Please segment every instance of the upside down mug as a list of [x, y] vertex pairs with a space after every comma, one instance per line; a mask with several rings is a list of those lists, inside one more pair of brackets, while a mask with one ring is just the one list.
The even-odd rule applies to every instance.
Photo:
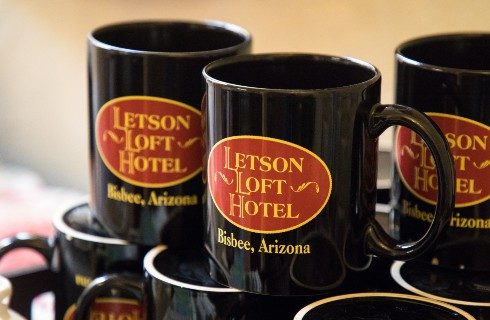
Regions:
[[93, 314], [89, 307], [101, 293], [113, 290], [120, 290], [129, 294], [147, 308], [147, 318], [156, 320], [189, 319], [201, 320], [208, 319], [243, 319], [245, 310], [243, 303], [245, 294], [235, 289], [222, 286], [209, 278], [209, 261], [204, 250], [196, 248], [192, 249], [180, 248], [173, 250], [163, 245], [159, 245], [148, 252], [143, 261], [144, 276], [137, 277], [120, 274], [109, 274], [96, 278], [83, 290], [78, 301], [74, 320], [93, 319]]
[[[418, 256], [432, 244], [450, 217], [454, 199], [454, 171], [448, 145], [440, 131], [427, 116], [407, 106], [379, 104], [381, 75], [374, 66], [353, 58], [295, 53], [281, 54], [246, 55], [222, 59], [207, 65], [203, 71], [208, 86], [203, 111], [207, 167], [204, 175], [206, 183], [205, 224], [205, 246], [219, 267], [211, 275], [217, 281], [240, 290], [273, 295], [301, 295], [337, 290], [357, 272], [368, 268], [373, 255], [405, 260]], [[389, 236], [375, 220], [377, 170], [377, 144], [379, 135], [391, 125], [403, 125], [419, 133], [433, 152], [441, 186], [432, 224], [428, 232], [413, 242], [397, 242]]]
[[[0, 242], [0, 258], [9, 252], [18, 248], [30, 248], [43, 255], [53, 276], [53, 288], [55, 299], [55, 320], [69, 320], [73, 319], [77, 299], [83, 290], [94, 278], [108, 273], [135, 274], [141, 274], [143, 257], [149, 248], [119, 239], [109, 237], [107, 231], [93, 218], [88, 205], [87, 201], [80, 201], [69, 206], [55, 215], [53, 222], [56, 234], [50, 238], [23, 233], [4, 239]], [[146, 311], [136, 299], [115, 290], [102, 292], [89, 308], [93, 314], [100, 317], [109, 316], [127, 317], [127, 315], [143, 317]]]

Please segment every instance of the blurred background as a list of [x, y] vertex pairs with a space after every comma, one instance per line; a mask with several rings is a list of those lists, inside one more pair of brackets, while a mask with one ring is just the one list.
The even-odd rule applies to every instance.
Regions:
[[[88, 190], [88, 160], [86, 35], [94, 28], [107, 23], [140, 19], [218, 19], [241, 25], [254, 35], [254, 52], [308, 52], [352, 56], [365, 60], [377, 66], [383, 74], [383, 102], [393, 102], [394, 49], [401, 42], [417, 36], [458, 31], [490, 31], [490, 1], [432, 0], [393, 1], [377, 0], [365, 1], [299, 0], [243, 0], [239, 1], [221, 0], [111, 0], [64, 1], [60, 0], [0, 0], [0, 181], [2, 168], [19, 168], [35, 174], [44, 184], [84, 193]], [[4, 183], [10, 184], [20, 176], [9, 171], [3, 175]], [[390, 136], [386, 133], [381, 142], [381, 149], [390, 149]]]

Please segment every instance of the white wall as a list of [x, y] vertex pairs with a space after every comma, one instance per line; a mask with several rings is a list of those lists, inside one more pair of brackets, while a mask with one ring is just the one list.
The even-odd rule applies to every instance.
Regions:
[[366, 60], [378, 66], [383, 74], [383, 102], [392, 102], [394, 65], [393, 51], [397, 44], [413, 36], [452, 31], [490, 31], [490, 1], [432, 0], [391, 1], [387, 0], [335, 0], [169, 0], [165, 1], [121, 0], [104, 1], [100, 0], [0, 0], [0, 163], [18, 164], [37, 171], [49, 184], [72, 187], [84, 191], [88, 189], [86, 43], [86, 35], [92, 29], [103, 24], [116, 21], [151, 18], [172, 19], [217, 19], [236, 23], [250, 30], [254, 37], [254, 51], [309, 52], [352, 56]]

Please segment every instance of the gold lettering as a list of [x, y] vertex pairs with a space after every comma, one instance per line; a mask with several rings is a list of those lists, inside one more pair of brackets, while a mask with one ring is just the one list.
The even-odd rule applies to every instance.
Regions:
[[84, 287], [88, 286], [92, 280], [90, 277], [85, 276], [78, 274], [76, 274], [75, 277], [75, 281], [76, 285]]
[[455, 155], [457, 156], [454, 156], [455, 167], [461, 171], [465, 171], [466, 169], [466, 164], [470, 159], [470, 157], [466, 156], [461, 156]]
[[487, 150], [487, 142], [488, 136], [486, 135], [482, 137], [477, 135], [473, 135], [463, 134], [458, 135], [455, 133], [446, 133], [445, 136], [451, 149], [468, 150], [476, 150], [480, 149], [483, 150]]
[[471, 218], [463, 217], [459, 214], [461, 213], [455, 213], [457, 214], [453, 215], [450, 221], [450, 226], [453, 227], [459, 228], [476, 229], [490, 229], [490, 218], [485, 219], [483, 218], [475, 218], [469, 217]]
[[411, 145], [419, 147], [420, 152], [419, 153], [420, 157], [419, 158], [419, 166], [420, 168], [432, 170], [435, 169], [435, 162], [428, 148], [423, 141], [416, 133], [412, 131], [410, 141]]
[[260, 202], [256, 202], [252, 200], [245, 200], [245, 196], [240, 194], [230, 193], [230, 206], [228, 214], [229, 215], [234, 217], [237, 213], [239, 218], [245, 218], [245, 216], [254, 216], [259, 215], [265, 218], [286, 219], [295, 219], [299, 218], [299, 213], [294, 213], [292, 204], [290, 203], [283, 204], [283, 203]]
[[114, 118], [113, 127], [114, 129], [123, 130], [126, 128], [120, 123], [120, 108], [115, 106], [112, 108], [113, 112], [113, 120]]
[[151, 135], [141, 134], [133, 135], [133, 130], [126, 129], [125, 132], [125, 151], [138, 152], [146, 150], [150, 150], [152, 151], [157, 150], [161, 146], [164, 151], [172, 151], [172, 142], [175, 141], [175, 137], [171, 136]]
[[311, 249], [309, 244], [300, 245], [300, 244], [293, 245], [291, 244], [285, 244], [279, 243], [278, 239], [274, 239], [273, 243], [267, 243], [266, 239], [262, 237], [260, 244], [258, 252], [264, 253], [275, 254], [287, 254], [292, 255], [292, 254], [296, 255], [301, 254], [311, 254]]
[[[450, 227], [468, 229], [490, 229], [490, 218], [483, 218], [463, 217], [459, 212], [454, 214], [451, 218], [449, 223]], [[414, 219], [429, 223], [431, 223], [433, 219], [433, 214], [419, 209], [417, 204], [414, 204], [406, 200], [402, 200], [402, 205], [401, 210], [402, 214]]]
[[152, 131], [163, 130], [161, 131], [189, 130], [191, 126], [191, 116], [189, 115], [184, 116], [180, 115], [168, 115], [144, 114], [129, 112], [125, 112], [121, 115], [120, 107], [115, 106], [112, 108], [114, 121], [113, 124], [113, 128], [121, 130], [132, 129], [144, 129]]
[[280, 157], [272, 158], [268, 156], [261, 156], [236, 152], [232, 156], [230, 153], [230, 147], [224, 147], [225, 157], [225, 163], [224, 168], [236, 171], [238, 169], [248, 169], [252, 171], [258, 170], [262, 172], [268, 172], [273, 171], [278, 173], [282, 173], [286, 172], [291, 173], [295, 171], [303, 172], [303, 164], [304, 158], [290, 158]]
[[478, 145], [479, 145], [482, 150], [487, 150], [487, 140], [488, 136], [484, 136], [482, 139], [480, 136], [473, 136], [474, 142], [473, 147], [474, 145], [474, 149], [472, 150], [476, 150], [475, 146]]
[[419, 190], [426, 192], [430, 189], [433, 190], [437, 190], [437, 178], [436, 174], [429, 174], [429, 170], [424, 168], [415, 167], [414, 170], [415, 170], [414, 175], [414, 189]]
[[148, 205], [159, 206], [169, 206], [167, 207], [176, 206], [190, 206], [198, 204], [198, 195], [171, 195], [166, 191], [159, 195], [153, 190], [150, 194], [148, 201]]
[[241, 250], [254, 251], [254, 250], [251, 246], [251, 242], [247, 241], [240, 240], [236, 238], [233, 232], [231, 232], [228, 236], [227, 231], [226, 231], [220, 228], [218, 228], [218, 243], [224, 244], [224, 245], [240, 249]]
[[119, 153], [119, 171], [128, 174], [133, 175], [137, 172], [146, 172], [148, 171], [152, 173], [183, 173], [187, 172], [187, 167], [182, 167], [180, 158], [163, 158], [138, 156], [136, 153], [121, 150]]
[[234, 168], [230, 166], [230, 147], [224, 147], [225, 159], [224, 168], [227, 169], [234, 170]]
[[430, 223], [432, 222], [434, 217], [432, 213], [424, 211], [419, 209], [417, 204], [413, 205], [413, 204], [406, 200], [402, 200], [402, 213], [405, 215], [415, 219]]
[[110, 199], [123, 202], [136, 204], [143, 205], [145, 201], [142, 199], [142, 195], [138, 193], [135, 193], [127, 192], [125, 188], [124, 187], [120, 188], [116, 185], [108, 182], [107, 187], [107, 198]]
[[251, 176], [244, 179], [243, 172], [237, 170], [235, 173], [236, 179], [235, 188], [235, 192], [241, 194], [245, 195], [249, 195], [253, 193], [258, 193], [265, 194], [271, 191], [278, 195], [283, 194], [283, 188], [287, 180], [279, 179], [258, 178]]
[[[238, 195], [231, 193], [230, 194], [230, 209], [229, 214], [230, 216], [234, 216], [235, 214], [235, 208], [238, 208], [238, 216], [241, 218], [243, 218], [243, 200], [244, 196], [242, 195]], [[235, 200], [235, 196], [236, 196], [238, 201], [236, 204]]]
[[458, 178], [457, 177], [455, 185], [456, 193], [473, 194], [481, 194], [482, 190], [483, 189], [476, 190], [475, 183], [475, 179], [470, 179]]

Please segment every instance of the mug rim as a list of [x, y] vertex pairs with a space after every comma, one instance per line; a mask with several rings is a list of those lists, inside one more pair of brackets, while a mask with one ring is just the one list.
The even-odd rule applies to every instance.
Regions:
[[[218, 56], [237, 51], [241, 48], [247, 47], [252, 42], [252, 36], [250, 32], [241, 26], [231, 23], [218, 20], [167, 20], [150, 19], [146, 20], [138, 20], [118, 22], [105, 25], [96, 28], [89, 33], [87, 37], [90, 43], [96, 47], [107, 50], [115, 51], [127, 54], [138, 55], [151, 55], [172, 58], [194, 58], [201, 57]], [[159, 51], [132, 49], [107, 43], [98, 39], [95, 34], [103, 31], [116, 30], [122, 28], [138, 26], [149, 25], [165, 27], [170, 26], [181, 25], [189, 27], [196, 26], [205, 29], [218, 29], [242, 37], [242, 41], [235, 45], [216, 49], [199, 51]]]
[[360, 293], [356, 293], [346, 294], [325, 298], [314, 302], [304, 307], [297, 312], [293, 320], [302, 320], [307, 313], [315, 308], [324, 304], [341, 300], [345, 300], [361, 298], [395, 298], [423, 302], [445, 308], [446, 310], [450, 310], [455, 312], [458, 314], [463, 316], [469, 320], [476, 320], [472, 315], [465, 311], [457, 307], [441, 301], [431, 299], [424, 297], [411, 294], [398, 293], [386, 292], [364, 292]]
[[[348, 90], [355, 88], [363, 88], [379, 81], [381, 77], [379, 69], [370, 63], [360, 59], [348, 56], [340, 56], [312, 53], [290, 52], [286, 53], [275, 53], [245, 54], [223, 58], [212, 62], [204, 67], [202, 74], [206, 82], [212, 83], [228, 90], [241, 92], [266, 93], [299, 94], [315, 94], [323, 92], [330, 92]], [[372, 72], [372, 76], [366, 80], [342, 86], [310, 89], [296, 89], [274, 88], [249, 86], [233, 83], [217, 79], [210, 75], [210, 71], [214, 68], [222, 66], [235, 64], [243, 62], [263, 61], [284, 59], [287, 58], [298, 58], [315, 59], [329, 62], [348, 65], [354, 65], [363, 68]]]
[[452, 304], [471, 306], [484, 307], [490, 307], [490, 302], [479, 302], [467, 300], [459, 300], [451, 298], [447, 298], [439, 295], [429, 293], [418, 288], [409, 283], [405, 279], [401, 274], [401, 270], [402, 266], [407, 262], [397, 260], [393, 262], [390, 268], [390, 273], [394, 281], [399, 285], [410, 292], [424, 297]]
[[161, 253], [169, 248], [165, 245], [157, 245], [146, 254], [143, 260], [144, 269], [148, 274], [157, 279], [165, 283], [176, 287], [198, 291], [212, 293], [241, 293], [243, 292], [235, 288], [221, 287], [223, 288], [215, 287], [211, 287], [191, 284], [187, 283], [177, 280], [171, 278], [165, 275], [158, 271], [154, 264], [155, 258]]
[[125, 240], [109, 237], [105, 237], [97, 235], [90, 234], [79, 231], [73, 228], [66, 223], [63, 218], [66, 214], [78, 208], [86, 206], [89, 207], [88, 196], [84, 196], [78, 200], [71, 202], [65, 206], [61, 206], [58, 212], [54, 215], [53, 220], [53, 225], [57, 232], [64, 234], [66, 238], [71, 239], [77, 239], [89, 242], [97, 243], [102, 244], [119, 245], [123, 246], [132, 244]]
[[486, 32], [460, 32], [458, 33], [446, 33], [429, 35], [417, 37], [407, 40], [398, 45], [395, 50], [395, 56], [397, 61], [423, 69], [439, 72], [457, 74], [461, 73], [485, 75], [490, 75], [490, 69], [473, 69], [465, 68], [449, 67], [431, 63], [427, 63], [420, 61], [421, 59], [410, 57], [402, 51], [415, 46], [433, 43], [439, 40], [453, 40], [451, 39], [467, 40], [471, 38], [487, 38], [490, 42], [490, 33]]

